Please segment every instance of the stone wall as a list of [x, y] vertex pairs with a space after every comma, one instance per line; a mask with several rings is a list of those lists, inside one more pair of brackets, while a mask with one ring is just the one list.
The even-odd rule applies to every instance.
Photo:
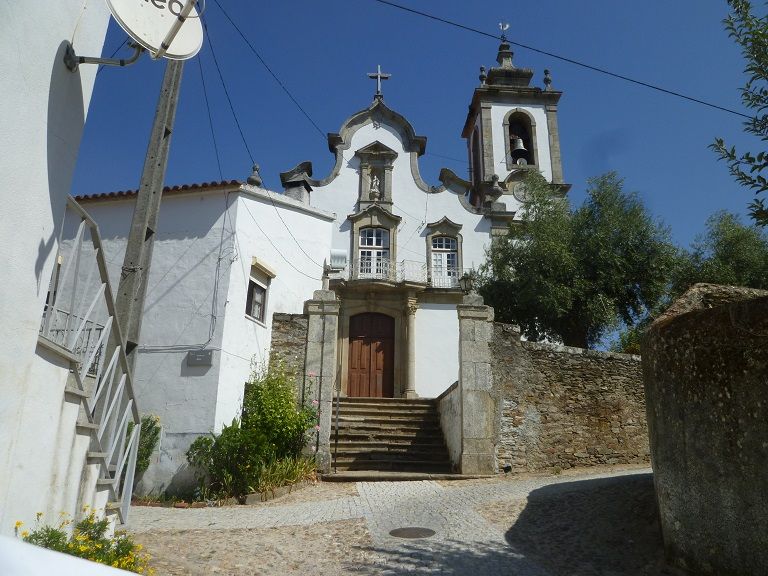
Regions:
[[437, 398], [437, 403], [441, 428], [451, 461], [453, 471], [459, 472], [461, 468], [462, 442], [462, 419], [461, 392], [458, 381], [453, 384]]
[[502, 395], [502, 412], [499, 443], [496, 451], [499, 467], [511, 464], [513, 471], [553, 470], [582, 466], [649, 462], [649, 453], [640, 357], [539, 343], [521, 342], [519, 330], [514, 326], [496, 323], [491, 347], [494, 383]]
[[275, 359], [281, 359], [286, 365], [288, 369], [296, 375], [296, 383], [297, 391], [302, 401], [305, 365], [306, 341], [308, 326], [308, 316], [304, 314], [296, 314], [274, 313], [272, 323], [272, 336], [270, 358]]
[[768, 400], [768, 292], [721, 286], [695, 285], [650, 327], [643, 343], [643, 369], [648, 405], [648, 417], [655, 484], [667, 557], [675, 564], [696, 574], [726, 576], [764, 576], [768, 569]]

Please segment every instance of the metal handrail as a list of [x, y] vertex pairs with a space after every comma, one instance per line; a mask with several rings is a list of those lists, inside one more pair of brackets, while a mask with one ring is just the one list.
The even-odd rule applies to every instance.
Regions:
[[[68, 209], [75, 213], [79, 220], [77, 232], [71, 242], [60, 242], [56, 263], [64, 263], [64, 269], [60, 276], [58, 266], [54, 269], [48, 303], [40, 326], [40, 336], [65, 348], [74, 355], [72, 374], [76, 387], [84, 393], [85, 413], [89, 424], [94, 424], [91, 433], [91, 452], [100, 455], [99, 484], [109, 489], [109, 498], [115, 505], [121, 523], [126, 523], [132, 492], [140, 430], [140, 418], [133, 391], [131, 370], [126, 357], [123, 337], [116, 317], [114, 301], [97, 224], [71, 196], [68, 200]], [[96, 289], [91, 294], [93, 267], [85, 271], [84, 244], [86, 229], [89, 233], [93, 251], [85, 256], [93, 256], [98, 274]], [[84, 381], [87, 374], [95, 377], [95, 385], [87, 390]], [[57, 303], [61, 299], [66, 299], [68, 306], [65, 310]], [[111, 356], [107, 359], [103, 352], [108, 348]], [[129, 437], [127, 429], [134, 426]], [[92, 336], [96, 343], [91, 345]]]

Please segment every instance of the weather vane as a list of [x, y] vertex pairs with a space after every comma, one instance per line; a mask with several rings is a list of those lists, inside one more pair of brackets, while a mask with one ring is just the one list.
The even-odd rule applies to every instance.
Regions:
[[498, 26], [502, 33], [501, 38], [502, 42], [507, 40], [505, 32], [509, 29], [510, 25], [506, 22], [499, 22]]

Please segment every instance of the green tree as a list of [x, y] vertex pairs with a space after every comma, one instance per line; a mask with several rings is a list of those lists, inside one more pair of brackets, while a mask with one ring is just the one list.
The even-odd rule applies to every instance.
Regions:
[[643, 332], [658, 314], [695, 283], [707, 283], [768, 289], [768, 234], [761, 227], [744, 225], [737, 215], [722, 211], [713, 215], [707, 220], [705, 233], [698, 236], [690, 248], [678, 251], [670, 282], [669, 293], [641, 322], [622, 331], [610, 347], [612, 351], [639, 354]]
[[[727, 0], [732, 12], [724, 21], [726, 29], [730, 35], [741, 48], [747, 63], [745, 71], [749, 78], [741, 91], [743, 105], [755, 112], [755, 116], [744, 123], [746, 132], [755, 136], [764, 144], [768, 139], [768, 69], [768, 17], [755, 15], [749, 0]], [[711, 146], [728, 165], [730, 172], [739, 183], [755, 191], [756, 196], [768, 190], [768, 180], [762, 174], [768, 166], [768, 152], [760, 151], [756, 155], [750, 152], [738, 153], [734, 146], [728, 146], [722, 138], [717, 138]], [[757, 224], [763, 226], [768, 225], [768, 210], [762, 198], [757, 198], [749, 206], [751, 216]]]
[[678, 297], [694, 283], [700, 282], [768, 289], [768, 234], [762, 229], [755, 226], [747, 226], [742, 223], [737, 215], [726, 212], [718, 212], [708, 219], [705, 233], [696, 239], [690, 250], [681, 251], [673, 276], [670, 293], [671, 299]]
[[494, 306], [498, 320], [518, 324], [526, 337], [532, 340], [555, 339], [572, 346], [592, 348], [608, 333], [622, 324], [632, 325], [656, 305], [666, 293], [675, 253], [667, 229], [652, 219], [636, 194], [624, 192], [622, 180], [613, 172], [589, 181], [588, 197], [580, 208], [572, 212], [565, 200], [553, 199], [548, 185], [541, 175], [530, 175], [526, 182], [529, 199], [519, 225], [510, 227], [509, 234], [495, 241], [488, 252], [488, 258], [480, 273], [480, 291], [488, 304]]

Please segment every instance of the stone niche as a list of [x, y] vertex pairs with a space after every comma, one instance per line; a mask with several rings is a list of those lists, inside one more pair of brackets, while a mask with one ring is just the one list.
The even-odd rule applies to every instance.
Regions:
[[768, 374], [768, 292], [700, 284], [693, 287], [649, 328], [642, 346], [642, 357], [652, 462], [666, 554], [672, 563], [695, 574], [726, 576], [765, 576], [768, 572]]

